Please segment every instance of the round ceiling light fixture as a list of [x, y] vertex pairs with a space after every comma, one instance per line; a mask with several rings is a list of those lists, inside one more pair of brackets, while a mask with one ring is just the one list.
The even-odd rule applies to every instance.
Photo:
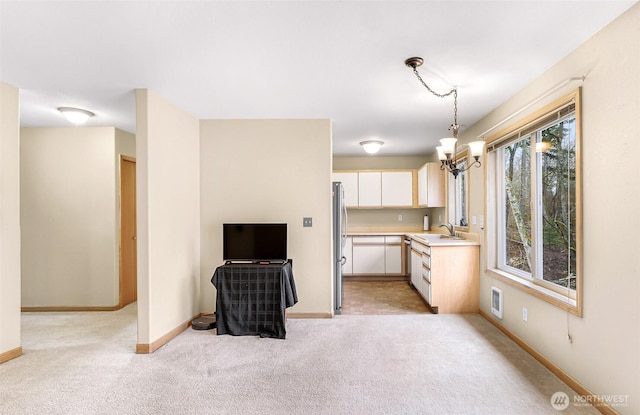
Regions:
[[360, 142], [360, 144], [363, 148], [368, 154], [374, 154], [378, 152], [384, 143], [383, 141], [379, 140], [368, 140]]
[[80, 125], [85, 124], [87, 120], [95, 115], [94, 113], [89, 111], [77, 108], [69, 107], [60, 107], [56, 109], [67, 119], [67, 120], [75, 125]]

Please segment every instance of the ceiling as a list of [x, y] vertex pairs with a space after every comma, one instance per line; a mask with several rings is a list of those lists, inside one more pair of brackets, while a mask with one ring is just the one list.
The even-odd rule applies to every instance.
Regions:
[[390, 1], [135, 1], [46, 1], [0, 1], [0, 80], [20, 88], [21, 126], [69, 126], [55, 109], [62, 106], [81, 107], [96, 113], [87, 126], [114, 126], [135, 134], [135, 88], [149, 88], [200, 119], [287, 118], [330, 118], [333, 122], [333, 149], [336, 156], [363, 156], [359, 141], [375, 138], [385, 141], [380, 157], [432, 154], [438, 138], [449, 135], [448, 126], [453, 122], [453, 99], [433, 97], [404, 64], [404, 59], [418, 55], [426, 61], [419, 71], [430, 87], [440, 93], [459, 88], [458, 122], [469, 127], [561, 59], [637, 1]]

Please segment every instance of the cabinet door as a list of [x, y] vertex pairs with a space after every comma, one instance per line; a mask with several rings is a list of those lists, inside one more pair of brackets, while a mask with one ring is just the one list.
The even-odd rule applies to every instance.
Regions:
[[400, 172], [381, 172], [381, 199], [382, 206], [397, 207], [412, 207], [413, 203], [413, 173], [410, 171], [404, 171]]
[[385, 274], [402, 274], [402, 264], [401, 257], [402, 245], [385, 245]]
[[422, 207], [426, 207], [427, 203], [427, 164], [421, 167], [418, 171], [418, 205]]
[[381, 172], [358, 172], [358, 198], [360, 207], [382, 207], [381, 194]]
[[418, 205], [422, 207], [445, 207], [445, 177], [446, 172], [440, 170], [440, 163], [427, 163], [418, 170]]
[[446, 171], [439, 170], [441, 163], [427, 163], [427, 205], [430, 207], [442, 207], [446, 206], [445, 191], [445, 183]]
[[385, 274], [385, 245], [353, 245], [353, 274], [372, 274], [381, 275]]
[[344, 188], [345, 198], [344, 200], [347, 207], [358, 207], [358, 172], [334, 172], [332, 175], [332, 180], [336, 182], [342, 182]]

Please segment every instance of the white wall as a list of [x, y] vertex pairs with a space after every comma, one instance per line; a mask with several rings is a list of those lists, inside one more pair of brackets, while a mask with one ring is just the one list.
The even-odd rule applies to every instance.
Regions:
[[5, 83], [0, 82], [0, 357], [4, 354], [15, 356], [21, 345], [20, 316], [20, 181], [19, 153], [20, 149], [19, 138], [19, 89]]
[[[87, 307], [114, 307], [119, 303], [119, 288], [117, 204], [118, 173], [116, 147], [116, 129], [112, 127], [70, 127], [66, 128], [22, 128], [21, 133], [21, 213], [22, 235], [22, 307], [66, 306]], [[129, 148], [135, 145], [133, 135], [118, 131], [120, 144], [129, 141]]]
[[[201, 125], [201, 205], [202, 289], [201, 310], [212, 312], [215, 308], [215, 290], [210, 281], [215, 268], [222, 264], [222, 223], [227, 222], [286, 222], [288, 226], [288, 254], [293, 260], [293, 269], [299, 301], [289, 312], [331, 315], [332, 310], [331, 223], [331, 125], [329, 120], [202, 120]], [[313, 228], [302, 228], [303, 217], [313, 217]]]
[[[640, 111], [640, 3], [636, 5], [480, 122], [464, 133], [463, 138], [470, 141], [487, 129], [532, 101], [539, 95], [571, 77], [584, 75], [582, 108], [584, 271], [583, 318], [570, 315], [560, 309], [484, 274], [481, 278], [481, 309], [490, 314], [489, 292], [492, 284], [504, 289], [504, 319], [501, 323], [597, 395], [629, 395], [628, 404], [614, 408], [623, 414], [640, 414], [640, 257], [638, 253], [640, 190], [640, 131], [637, 127]], [[471, 176], [471, 214], [483, 215], [484, 187], [482, 173]], [[581, 84], [575, 83], [561, 90], [547, 101], [566, 93]], [[523, 306], [528, 308], [528, 323], [521, 319]], [[573, 343], [567, 341], [567, 331], [571, 332]], [[472, 232], [483, 233], [479, 227], [472, 227]]]
[[138, 249], [138, 344], [150, 344], [188, 321], [199, 312], [200, 282], [200, 252], [199, 147], [199, 120], [173, 105], [152, 91], [143, 89], [136, 91], [137, 122], [136, 149]]

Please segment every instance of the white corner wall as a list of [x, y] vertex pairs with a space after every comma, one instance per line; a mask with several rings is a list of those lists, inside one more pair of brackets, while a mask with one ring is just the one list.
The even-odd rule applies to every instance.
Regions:
[[[116, 166], [116, 130], [112, 127], [68, 127], [64, 128], [21, 128], [21, 172], [22, 276], [22, 307], [115, 307], [119, 301], [119, 280], [117, 226], [117, 202], [118, 170]], [[134, 141], [133, 135], [128, 135], [130, 141]]]
[[[637, 127], [640, 111], [640, 3], [638, 3], [512, 98], [464, 133], [463, 140], [470, 141], [555, 86], [572, 77], [586, 75], [582, 88], [583, 199], [584, 270], [583, 317], [579, 318], [485, 274], [481, 278], [481, 309], [490, 315], [490, 286], [496, 285], [504, 290], [504, 320], [499, 322], [599, 397], [626, 396], [627, 402], [613, 408], [622, 414], [640, 414], [640, 257], [638, 253], [640, 190], [640, 131]], [[484, 203], [484, 178], [482, 174], [473, 174], [471, 180], [471, 215], [482, 215]], [[547, 101], [567, 93], [581, 84], [573, 82]], [[522, 307], [528, 308], [528, 323], [522, 320]], [[471, 232], [484, 233], [479, 227], [473, 227]], [[569, 331], [573, 339], [572, 344], [566, 339]], [[481, 268], [485, 269], [484, 256]]]
[[138, 249], [138, 345], [151, 344], [190, 320], [199, 312], [200, 282], [200, 259], [199, 140], [199, 120], [178, 108], [152, 91], [143, 89], [136, 91], [137, 122], [136, 147]]
[[[292, 314], [332, 315], [331, 219], [331, 180], [332, 156], [330, 120], [201, 120], [201, 212], [202, 286], [201, 309], [210, 312], [215, 309], [215, 290], [210, 281], [215, 269], [222, 264], [222, 224], [226, 222], [286, 222], [288, 226], [288, 254], [293, 260], [293, 269], [299, 302], [287, 311]], [[303, 217], [313, 217], [313, 228], [302, 228]]]
[[21, 341], [20, 318], [20, 178], [19, 154], [20, 150], [19, 133], [19, 90], [13, 86], [0, 82], [0, 363], [20, 354]]

